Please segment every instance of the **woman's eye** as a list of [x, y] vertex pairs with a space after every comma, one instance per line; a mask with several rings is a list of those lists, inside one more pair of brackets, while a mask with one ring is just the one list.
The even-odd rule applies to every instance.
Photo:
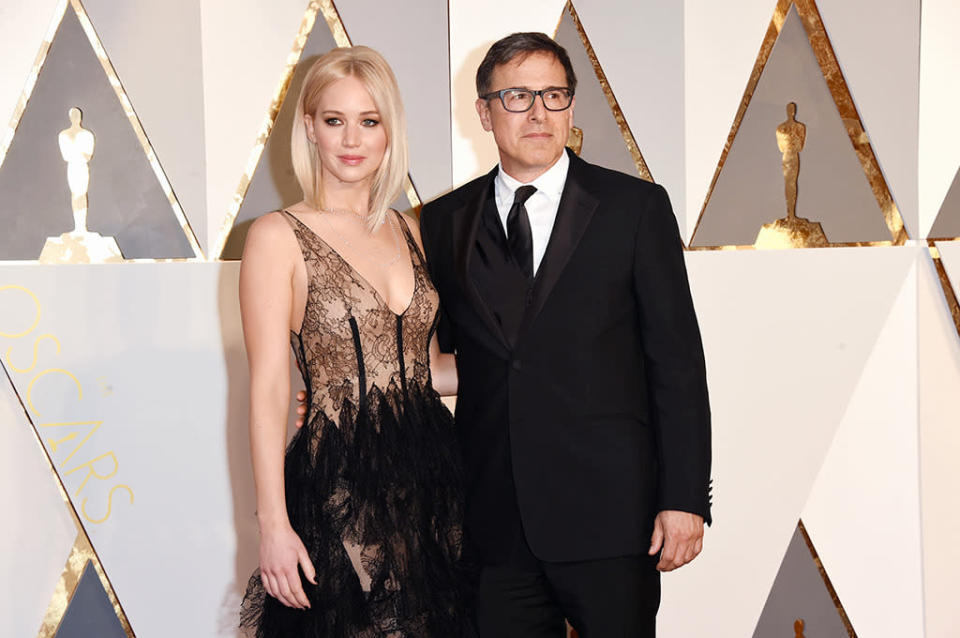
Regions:
[[336, 126], [340, 124], [341, 124], [341, 120], [339, 118], [331, 117], [332, 118], [327, 118], [324, 120], [325, 124], [329, 125], [330, 126]]
[[362, 125], [368, 127], [372, 127], [376, 126], [380, 124], [379, 120], [369, 118], [362, 120]]

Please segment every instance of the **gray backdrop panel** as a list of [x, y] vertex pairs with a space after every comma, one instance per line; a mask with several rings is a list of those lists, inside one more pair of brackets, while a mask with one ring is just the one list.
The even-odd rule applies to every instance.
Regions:
[[932, 238], [960, 238], [960, 170], [958, 170], [944, 200], [937, 217], [930, 231], [928, 236]]
[[69, 126], [68, 110], [75, 105], [83, 111], [83, 127], [93, 132], [97, 146], [90, 164], [88, 228], [115, 238], [125, 258], [153, 258], [194, 257], [193, 252], [106, 75], [85, 34], [73, 9], [68, 6], [0, 171], [0, 216], [7, 231], [0, 236], [0, 259], [32, 260], [38, 258], [46, 238], [73, 230], [73, 222], [66, 168], [58, 147], [58, 133]]
[[798, 618], [805, 622], [804, 635], [817, 638], [847, 638], [848, 634], [798, 526], [791, 540], [752, 638], [786, 638], [793, 635], [793, 625]]
[[832, 98], [795, 7], [791, 8], [745, 114], [691, 246], [752, 245], [762, 225], [786, 215], [784, 180], [781, 170], [781, 154], [777, 146], [776, 127], [786, 119], [786, 103], [797, 103], [796, 119], [806, 125], [805, 145], [801, 154], [796, 215], [820, 222], [829, 242], [879, 241], [892, 239], [879, 207]]
[[401, 91], [407, 117], [411, 175], [420, 198], [427, 201], [449, 190], [452, 184], [451, 127], [448, 8], [446, 0], [408, 0], [403, 2], [385, 3], [380, 0], [351, 0], [336, 4], [352, 44], [371, 46], [383, 54], [395, 72]]
[[638, 175], [636, 167], [617, 124], [572, 18], [565, 10], [555, 38], [568, 52], [578, 80], [574, 120], [575, 125], [583, 130], [583, 143], [581, 157], [587, 161], [632, 175]]
[[84, 6], [127, 93], [163, 168], [201, 246], [205, 246], [207, 233], [204, 104], [200, 17], [200, 0], [166, 0], [162, 3], [146, 2], [117, 2], [113, 0], [84, 0]]
[[[260, 215], [295, 203], [304, 198], [293, 170], [290, 158], [290, 139], [297, 100], [307, 71], [317, 58], [337, 46], [324, 19], [319, 15], [304, 47], [300, 62], [296, 68], [272, 130], [268, 138], [221, 256], [225, 260], [240, 259], [245, 238], [251, 224]], [[404, 194], [393, 205], [401, 212], [411, 207]]]
[[[92, 563], [88, 560], [83, 573], [54, 638], [125, 638], [126, 634], [101, 583]], [[162, 605], [162, 601], [157, 602]]]

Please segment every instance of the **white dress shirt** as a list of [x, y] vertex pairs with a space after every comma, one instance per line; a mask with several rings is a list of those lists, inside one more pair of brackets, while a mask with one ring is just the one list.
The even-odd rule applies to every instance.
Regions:
[[[536, 274], [545, 252], [555, 221], [569, 166], [569, 159], [565, 150], [556, 163], [544, 173], [528, 184], [535, 186], [537, 191], [526, 200], [525, 205], [531, 227], [532, 241], [533, 273]], [[525, 184], [508, 175], [500, 164], [495, 180], [495, 200], [500, 219], [506, 235], [507, 231], [506, 221], [509, 211], [513, 204], [515, 191]]]

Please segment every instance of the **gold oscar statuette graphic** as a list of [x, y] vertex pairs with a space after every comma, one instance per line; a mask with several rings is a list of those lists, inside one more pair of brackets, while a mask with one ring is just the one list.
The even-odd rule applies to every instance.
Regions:
[[806, 126], [796, 119], [797, 105], [793, 101], [786, 105], [787, 120], [778, 125], [776, 131], [777, 144], [782, 156], [782, 171], [785, 183], [785, 194], [787, 213], [786, 217], [777, 219], [773, 223], [764, 224], [758, 234], [754, 246], [759, 249], [768, 249], [828, 246], [828, 242], [820, 223], [811, 221], [796, 215], [800, 166], [800, 155], [806, 140]]
[[795, 638], [805, 638], [804, 631], [805, 622], [801, 619], [797, 619], [794, 624]]
[[67, 164], [67, 179], [71, 194], [71, 200], [74, 222], [74, 230], [56, 237], [48, 237], [39, 258], [40, 263], [95, 263], [124, 261], [114, 237], [104, 237], [87, 229], [89, 162], [94, 154], [95, 140], [93, 133], [81, 126], [82, 113], [79, 108], [73, 107], [68, 112], [71, 126], [59, 133], [58, 140], [62, 157]]
[[566, 146], [572, 150], [577, 156], [580, 156], [583, 144], [583, 130], [575, 126], [570, 129]]

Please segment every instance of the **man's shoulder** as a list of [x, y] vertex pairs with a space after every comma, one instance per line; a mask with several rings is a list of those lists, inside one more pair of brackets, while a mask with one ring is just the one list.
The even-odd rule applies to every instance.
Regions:
[[614, 196], [628, 194], [632, 197], [649, 197], [657, 195], [664, 191], [663, 187], [659, 185], [636, 176], [594, 164], [578, 158], [578, 169], [582, 180], [589, 186], [591, 190], [597, 193]]
[[430, 214], [436, 212], [449, 212], [460, 208], [477, 197], [479, 192], [482, 188], [489, 180], [489, 173], [478, 177], [424, 204], [422, 209], [422, 213]]

